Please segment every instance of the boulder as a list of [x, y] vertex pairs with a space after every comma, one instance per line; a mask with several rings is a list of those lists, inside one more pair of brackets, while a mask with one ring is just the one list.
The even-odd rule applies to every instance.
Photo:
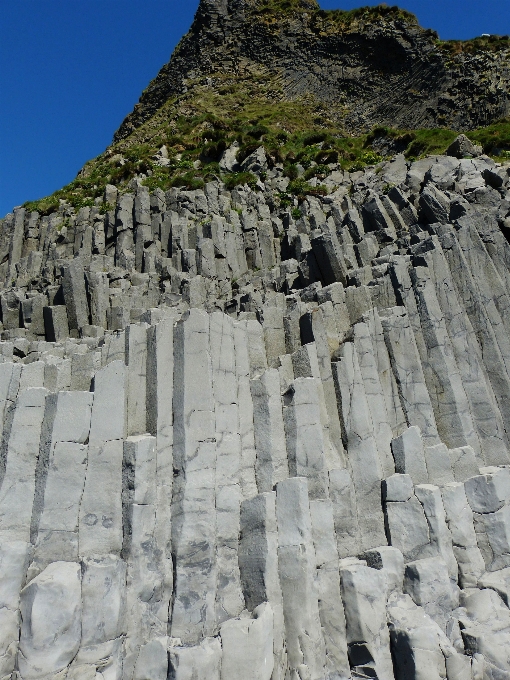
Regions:
[[483, 152], [483, 147], [473, 144], [465, 134], [461, 134], [451, 143], [446, 152], [447, 156], [452, 156], [459, 159], [472, 157], [473, 158], [480, 156]]

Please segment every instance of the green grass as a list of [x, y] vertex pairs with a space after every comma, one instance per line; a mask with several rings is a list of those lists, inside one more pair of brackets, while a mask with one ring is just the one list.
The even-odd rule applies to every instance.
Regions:
[[510, 49], [510, 37], [507, 35], [502, 36], [496, 35], [492, 35], [484, 37], [480, 36], [466, 41], [454, 40], [446, 41], [436, 40], [437, 47], [453, 56], [463, 53], [468, 54], [476, 54], [482, 52], [496, 52]]
[[[218, 163], [224, 151], [236, 140], [240, 146], [237, 160], [241, 161], [262, 145], [274, 163], [281, 163], [292, 182], [299, 179], [298, 164], [305, 168], [305, 176], [298, 180], [306, 182], [315, 176], [320, 183], [328, 171], [328, 164], [337, 163], [343, 170], [354, 171], [383, 160], [372, 148], [373, 139], [381, 135], [399, 141], [409, 159], [443, 153], [460, 131], [441, 129], [413, 131], [379, 127], [367, 135], [352, 137], [343, 130], [342, 122], [348, 112], [340, 105], [325, 105], [309, 95], [289, 101], [285, 99], [281, 82], [273, 75], [259, 67], [251, 67], [241, 74], [231, 75], [220, 72], [211, 75], [214, 87], [204, 84], [202, 80], [187, 81], [188, 92], [169, 101], [148, 121], [127, 138], [108, 148], [103, 154], [88, 162], [75, 180], [50, 196], [24, 204], [29, 209], [46, 215], [57, 210], [62, 200], [76, 208], [91, 205], [102, 196], [106, 185], [113, 184], [123, 191], [130, 180], [141, 173], [148, 175], [145, 184], [152, 190], [158, 188], [165, 190], [175, 186], [191, 189], [201, 188], [207, 180], [222, 179], [230, 186], [241, 180], [220, 173]], [[485, 152], [502, 159], [510, 148], [510, 118], [485, 128], [466, 133], [472, 140], [483, 145]], [[367, 13], [396, 13], [395, 8], [364, 8], [348, 13], [352, 20]], [[155, 162], [154, 156], [164, 143], [167, 147], [170, 161], [169, 167], [161, 168]], [[303, 184], [296, 184], [294, 195], [302, 195]], [[251, 176], [243, 179], [254, 187], [256, 180]]]
[[316, 0], [260, 0], [251, 2], [252, 7], [251, 12], [254, 17], [270, 23], [280, 20], [297, 12], [302, 13], [306, 11], [310, 17], [310, 27], [325, 30], [332, 30], [345, 29], [357, 24], [382, 20], [389, 21], [404, 21], [409, 24], [418, 25], [418, 21], [415, 15], [396, 6], [389, 6], [385, 3], [375, 6], [365, 6], [351, 10], [321, 10]]

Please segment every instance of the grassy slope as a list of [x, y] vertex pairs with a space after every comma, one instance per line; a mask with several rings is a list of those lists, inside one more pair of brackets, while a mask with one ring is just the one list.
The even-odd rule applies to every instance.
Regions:
[[[221, 176], [218, 162], [224, 150], [236, 139], [242, 146], [237, 157], [241, 160], [262, 144], [275, 162], [282, 163], [296, 193], [303, 193], [303, 180], [296, 180], [298, 163], [306, 169], [305, 180], [325, 174], [329, 163], [339, 163], [343, 169], [354, 170], [379, 162], [382, 158], [372, 150], [371, 143], [376, 135], [397, 139], [409, 159], [444, 152], [459, 131], [443, 129], [406, 131], [380, 128], [369, 135], [350, 137], [341, 129], [342, 107], [325, 107], [309, 96], [286, 102], [278, 79], [263, 70], [248, 67], [244, 73], [234, 78], [221, 72], [213, 75], [211, 83], [188, 81], [188, 93], [167, 102], [153, 117], [127, 139], [116, 144], [88, 163], [74, 181], [51, 196], [25, 204], [27, 208], [47, 214], [57, 209], [62, 199], [77, 208], [93, 204], [95, 199], [102, 196], [106, 185], [113, 184], [122, 189], [137, 174], [147, 174], [145, 182], [151, 189], [178, 186], [198, 189], [205, 181]], [[309, 9], [318, 30], [351, 30], [365, 22], [392, 19], [417, 24], [414, 16], [395, 7], [381, 6], [350, 11]], [[483, 129], [467, 133], [472, 140], [483, 145], [486, 153], [494, 154], [496, 149], [504, 149], [504, 155], [510, 152], [510, 118]], [[297, 9], [303, 11], [303, 0], [258, 0], [257, 17], [270, 23], [277, 22]], [[498, 49], [509, 44], [508, 39], [479, 39], [473, 41], [438, 43], [440, 47], [455, 55], [459, 50]], [[154, 154], [165, 144], [171, 161], [168, 168], [160, 168], [154, 161]], [[229, 185], [244, 181], [255, 182], [254, 177], [223, 176]], [[311, 7], [316, 0], [304, 0]]]

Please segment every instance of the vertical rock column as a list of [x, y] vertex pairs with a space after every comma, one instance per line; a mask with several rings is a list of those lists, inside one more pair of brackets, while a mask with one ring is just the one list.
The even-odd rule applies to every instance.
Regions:
[[396, 307], [386, 311], [386, 315], [381, 318], [386, 343], [391, 360], [392, 368], [399, 386], [399, 394], [408, 425], [415, 425], [419, 427], [426, 445], [435, 445], [440, 443], [434, 413], [427, 388], [419, 354], [409, 318], [404, 308]]
[[96, 667], [106, 665], [116, 673], [121, 673], [123, 637], [126, 631], [125, 608], [125, 589], [126, 565], [121, 556], [123, 540], [122, 485], [123, 453], [123, 441], [126, 435], [126, 371], [124, 362], [114, 361], [96, 373], [94, 380], [94, 394], [89, 441], [89, 458], [84, 490], [81, 501], [79, 519], [79, 553], [82, 563], [82, 629], [81, 648], [75, 660], [75, 666]]
[[265, 602], [270, 603], [273, 613], [274, 662], [272, 680], [284, 680], [286, 668], [285, 635], [282, 596], [278, 570], [278, 535], [276, 515], [276, 492], [267, 492], [241, 503], [241, 513], [239, 555], [239, 563], [241, 579], [246, 606], [251, 611]]
[[123, 673], [125, 679], [143, 677], [144, 670], [141, 666], [144, 658], [144, 649], [152, 643], [152, 657], [163, 656], [158, 665], [166, 665], [166, 644], [158, 643], [158, 638], [167, 638], [167, 620], [161, 620], [161, 608], [166, 606], [166, 616], [168, 617], [168, 597], [162, 550], [158, 549], [156, 529], [158, 493], [154, 481], [157, 477], [157, 462], [156, 437], [143, 435], [128, 438], [124, 443], [123, 488], [124, 540], [122, 555], [127, 562], [126, 602], [127, 626], [124, 648]]
[[354, 343], [357, 352], [360, 370], [362, 375], [364, 388], [374, 430], [374, 434], [383, 475], [388, 476], [395, 472], [395, 468], [391, 453], [392, 430], [384, 396], [383, 388], [379, 376], [379, 371], [369, 328], [364, 322], [354, 325]]
[[486, 308], [470, 269], [464, 253], [460, 246], [455, 233], [448, 226], [439, 230], [439, 237], [452, 277], [459, 298], [466, 312], [479, 345], [483, 363], [500, 409], [502, 413], [508, 413], [510, 408], [510, 364], [506, 347], [508, 342], [500, 333], [496, 334], [497, 323], [497, 313], [493, 327], [492, 318], [494, 311], [493, 304]]
[[297, 378], [284, 396], [284, 417], [287, 445], [289, 472], [292, 477], [307, 477], [310, 496], [313, 499], [327, 498], [327, 470], [325, 462], [324, 442], [316, 378]]
[[248, 343], [248, 337], [245, 324], [238, 322], [234, 324], [234, 337], [236, 364], [237, 396], [239, 407], [239, 431], [241, 438], [241, 460], [239, 474], [239, 482], [243, 499], [248, 499], [257, 495], [257, 486], [255, 472], [256, 456], [254, 422], [254, 410], [250, 387], [250, 363]]
[[216, 633], [216, 588], [217, 576], [216, 553], [216, 455], [214, 399], [209, 337], [209, 318], [206, 312], [192, 309], [184, 319], [178, 322], [174, 330], [174, 486], [172, 506], [172, 552], [175, 565], [174, 602], [171, 621], [171, 637], [180, 638], [186, 645], [197, 644], [202, 638]]
[[240, 525], [241, 488], [239, 482], [242, 444], [239, 429], [239, 412], [234, 335], [234, 327], [232, 319], [220, 312], [215, 312], [209, 316], [210, 325], [209, 332], [215, 413], [216, 467], [216, 502], [216, 561], [217, 575], [216, 608], [216, 622], [221, 623], [240, 614], [245, 605], [241, 588], [238, 563], [238, 544]]
[[32, 388], [21, 392], [16, 403], [6, 451], [7, 455], [5, 472], [0, 490], [0, 556], [1, 564], [0, 583], [1, 589], [0, 612], [2, 624], [0, 631], [0, 668], [3, 676], [7, 676], [14, 670], [19, 638], [19, 619], [20, 591], [25, 578], [29, 552], [30, 530], [32, 510], [32, 499], [34, 498], [36, 478], [35, 474], [47, 392], [44, 388]]
[[508, 448], [508, 436], [505, 432], [500, 410], [493, 389], [484, 369], [481, 349], [470, 320], [456, 290], [445, 256], [438, 241], [436, 248], [427, 255], [427, 261], [433, 274], [437, 297], [446, 321], [446, 325], [466, 393], [470, 403], [474, 421], [482, 446], [482, 454], [487, 464], [506, 464], [509, 459]]
[[31, 540], [35, 547], [29, 574], [31, 579], [53, 561], [78, 561], [79, 554], [78, 543], [78, 531], [80, 504], [84, 487], [88, 461], [88, 447], [85, 443], [89, 437], [93, 399], [93, 392], [62, 392], [47, 396], [40, 445], [34, 503], [31, 526]]
[[381, 490], [382, 472], [373, 431], [373, 427], [364, 388], [356, 350], [353, 343], [345, 343], [343, 347], [343, 356], [340, 361], [333, 364], [334, 375], [337, 382], [337, 391], [341, 405], [347, 443], [347, 454], [355, 490], [360, 536], [358, 545], [363, 549], [373, 548], [385, 544], [384, 520], [381, 505]]
[[312, 529], [308, 496], [307, 481], [303, 478], [293, 478], [280, 482], [277, 486], [278, 558], [280, 580], [282, 589], [289, 669], [292, 677], [304, 677], [313, 680], [323, 680], [326, 660], [315, 581], [316, 577], [316, 559], [312, 536]]
[[452, 346], [447, 332], [444, 318], [435, 293], [435, 288], [428, 269], [423, 267], [416, 267], [411, 271], [411, 276], [421, 324], [423, 339], [426, 346], [426, 360], [422, 364], [440, 438], [450, 448], [471, 445], [479, 456], [482, 464], [480, 442], [474, 427], [470, 406], [455, 358]]
[[156, 437], [156, 511], [154, 535], [154, 550], [157, 555], [158, 569], [161, 579], [158, 594], [155, 616], [166, 627], [168, 623], [169, 607], [173, 585], [173, 568], [171, 552], [171, 514], [173, 475], [173, 392], [174, 366], [174, 317], [170, 316], [147, 329], [147, 428], [149, 433]]
[[332, 502], [325, 500], [315, 500], [310, 502], [310, 510], [312, 529], [312, 535], [315, 549], [320, 620], [326, 648], [325, 677], [329, 680], [344, 680], [350, 676], [350, 671], [347, 651], [346, 624], [340, 588], [339, 563], [334, 525]]
[[276, 483], [285, 479], [289, 476], [286, 449], [285, 436], [280, 389], [280, 377], [277, 369], [268, 369], [261, 376], [251, 379], [251, 389], [254, 411], [255, 439], [257, 457], [256, 462], [256, 473], [257, 485], [259, 492], [271, 491]]
[[139, 435], [147, 432], [147, 324], [129, 324], [125, 330], [127, 378], [127, 435]]

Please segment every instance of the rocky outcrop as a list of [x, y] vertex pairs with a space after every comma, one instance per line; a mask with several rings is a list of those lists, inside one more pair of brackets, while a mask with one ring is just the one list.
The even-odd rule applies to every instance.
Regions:
[[104, 202], [76, 213], [66, 205], [45, 218], [19, 208], [0, 222], [1, 266], [0, 414], [3, 420], [0, 465], [0, 663], [3, 676], [23, 680], [87, 678], [203, 680], [345, 680], [349, 678], [481, 680], [510, 678], [510, 463], [508, 422], [510, 413], [509, 268], [510, 170], [483, 156], [470, 160], [437, 155], [411, 164], [401, 157], [350, 175], [333, 166], [325, 182], [329, 193], [310, 186], [311, 194], [289, 205], [281, 168], [275, 166], [259, 177], [257, 189], [211, 182], [201, 191], [150, 192], [135, 181], [124, 195], [109, 187]]
[[315, 2], [304, 3], [292, 10], [269, 12], [267, 7], [278, 3], [244, 0], [201, 0], [194, 22], [188, 34], [182, 39], [172, 57], [146, 89], [132, 113], [125, 119], [113, 140], [119, 142], [152, 117], [165, 102], [193, 87], [193, 82], [205, 80], [213, 89], [220, 74], [236, 77], [255, 68], [278, 78], [281, 83], [281, 98], [291, 100], [302, 95], [312, 96], [327, 107], [334, 122], [352, 132], [366, 131], [377, 125], [387, 125], [403, 129], [446, 127], [459, 130], [473, 129], [494, 122], [510, 113], [509, 89], [510, 83], [509, 50], [452, 53], [441, 48], [433, 31], [421, 29], [412, 15], [389, 11], [379, 16], [361, 15], [353, 20], [338, 13], [319, 10]]

